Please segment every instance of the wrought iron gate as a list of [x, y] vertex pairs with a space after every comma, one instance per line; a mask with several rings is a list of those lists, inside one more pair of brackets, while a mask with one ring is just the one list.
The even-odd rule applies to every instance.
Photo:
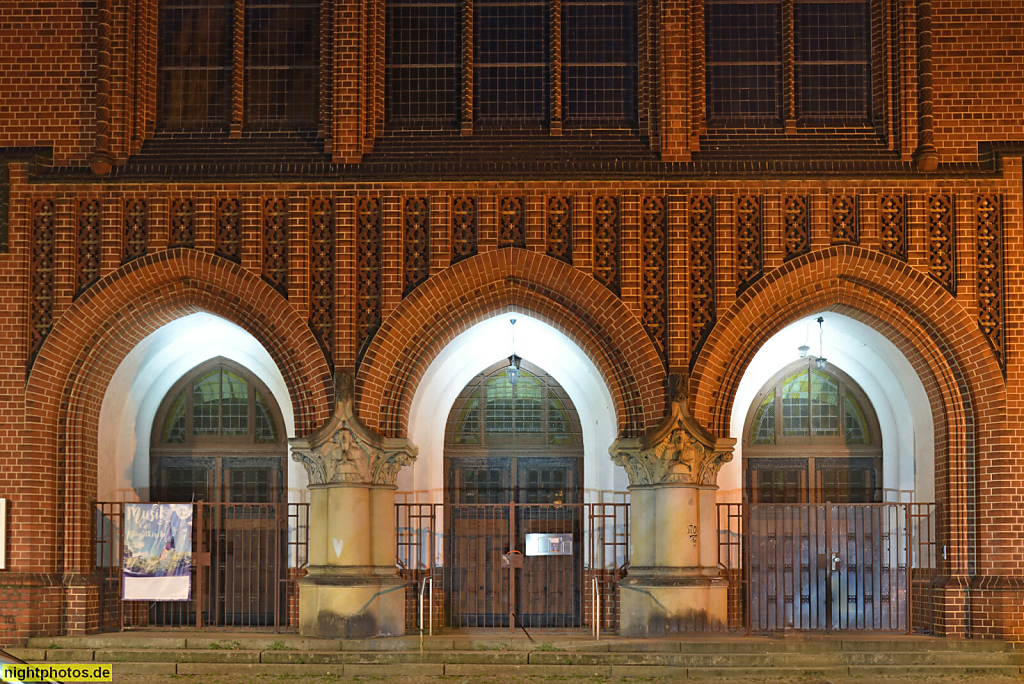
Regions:
[[308, 561], [308, 504], [238, 503], [195, 503], [193, 542], [192, 597], [188, 602], [122, 601], [121, 566], [124, 553], [123, 527], [124, 504], [120, 502], [94, 504], [94, 542], [96, 567], [100, 580], [100, 629], [148, 626], [175, 627], [279, 627], [297, 625], [297, 581]]
[[720, 562], [730, 580], [730, 622], [733, 627], [745, 626], [748, 631], [927, 631], [929, 625], [921, 618], [931, 613], [921, 607], [931, 600], [921, 590], [935, 570], [934, 504], [720, 504]]
[[419, 624], [418, 604], [422, 593], [428, 607], [433, 605], [436, 627], [514, 627], [517, 619], [525, 626], [569, 628], [599, 625], [601, 629], [615, 629], [618, 620], [616, 587], [628, 564], [628, 504], [448, 504], [409, 504], [397, 503], [397, 561], [409, 583], [407, 624], [411, 629]]

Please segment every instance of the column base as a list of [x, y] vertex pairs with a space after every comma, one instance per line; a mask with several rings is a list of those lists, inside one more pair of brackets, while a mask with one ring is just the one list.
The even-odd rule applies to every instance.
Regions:
[[[728, 584], [723, 577], [707, 575], [694, 568], [692, 573], [680, 575], [636, 575], [623, 579], [619, 584], [620, 618], [620, 636], [635, 638], [653, 637], [684, 633], [721, 631], [727, 626], [727, 594]], [[707, 569], [717, 575], [718, 569]]]
[[304, 636], [327, 638], [362, 638], [382, 636], [402, 636], [405, 632], [405, 580], [395, 576], [357, 575], [338, 574], [325, 569], [310, 568], [310, 574], [299, 581], [299, 632]]

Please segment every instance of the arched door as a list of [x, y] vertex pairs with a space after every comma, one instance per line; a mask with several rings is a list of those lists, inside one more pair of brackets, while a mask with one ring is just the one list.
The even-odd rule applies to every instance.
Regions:
[[[511, 611], [528, 627], [580, 625], [583, 448], [578, 415], [566, 393], [550, 375], [524, 361], [517, 381], [511, 382], [502, 363], [491, 367], [468, 383], [452, 408], [447, 422], [445, 456], [446, 564], [446, 603], [449, 619], [454, 626], [507, 626]], [[502, 556], [518, 550], [511, 558], [523, 560], [521, 569], [503, 567]]]
[[841, 370], [810, 357], [782, 369], [761, 389], [748, 411], [743, 446], [749, 571], [748, 616], [754, 630], [906, 630], [907, 621], [907, 505], [882, 503], [882, 446], [876, 413], [864, 392]]
[[[204, 622], [225, 625], [273, 625], [276, 611], [282, 606], [280, 575], [286, 571], [286, 528], [279, 520], [285, 500], [287, 447], [280, 410], [266, 386], [250, 370], [219, 357], [195, 368], [173, 386], [162, 402], [153, 427], [150, 454], [151, 501], [156, 502], [204, 502], [201, 528], [194, 535], [201, 560], [209, 557], [209, 566], [196, 573], [196, 581], [202, 584]], [[191, 622], [192, 616], [173, 606], [157, 606], [157, 622]]]

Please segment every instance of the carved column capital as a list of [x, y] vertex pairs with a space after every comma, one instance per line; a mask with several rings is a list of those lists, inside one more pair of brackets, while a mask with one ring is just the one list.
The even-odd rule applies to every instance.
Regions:
[[687, 409], [685, 398], [673, 399], [669, 413], [655, 429], [638, 438], [618, 438], [609, 449], [613, 462], [625, 468], [631, 485], [685, 484], [702, 485], [715, 485], [718, 473], [722, 466], [731, 460], [736, 440], [732, 438], [718, 438], [697, 423]]
[[330, 419], [317, 431], [306, 437], [289, 439], [293, 460], [300, 463], [306, 468], [310, 486], [321, 486], [353, 484], [394, 486], [401, 467], [415, 462], [418, 449], [406, 438], [387, 438], [367, 428], [355, 414], [351, 376], [339, 373], [336, 408]]

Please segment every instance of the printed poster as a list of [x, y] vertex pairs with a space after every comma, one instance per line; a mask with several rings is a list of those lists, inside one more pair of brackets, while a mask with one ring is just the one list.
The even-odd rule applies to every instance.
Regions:
[[122, 566], [123, 600], [186, 601], [190, 599], [191, 581], [192, 520], [193, 510], [192, 504], [161, 504], [129, 503], [124, 506], [124, 556]]

